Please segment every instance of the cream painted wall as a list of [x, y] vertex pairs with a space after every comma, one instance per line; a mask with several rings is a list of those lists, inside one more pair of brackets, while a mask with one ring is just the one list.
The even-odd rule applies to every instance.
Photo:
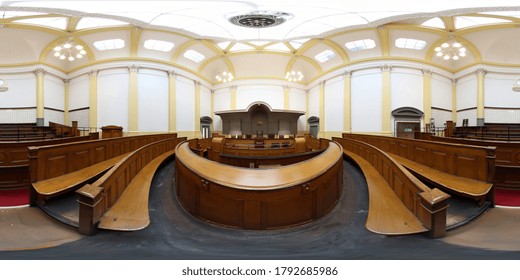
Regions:
[[[8, 91], [0, 93], [0, 108], [25, 107], [36, 107], [36, 78], [35, 74], [31, 73], [21, 73], [19, 74], [0, 74], [1, 78], [7, 81], [9, 87]], [[35, 120], [30, 121], [35, 123]]]
[[184, 133], [192, 133], [195, 129], [195, 123], [194, 119], [195, 109], [195, 86], [193, 80], [182, 77], [177, 77], [176, 86], [176, 106], [177, 132], [181, 134], [180, 137]]
[[202, 117], [207, 116], [213, 118], [212, 116], [211, 105], [211, 91], [207, 87], [201, 86], [200, 99], [200, 117]]
[[452, 80], [434, 73], [431, 80], [431, 101], [432, 107], [446, 109], [452, 111]]
[[[512, 91], [512, 86], [519, 77], [517, 74], [493, 73], [488, 73], [485, 77], [484, 87], [485, 95], [484, 103], [485, 107], [485, 122], [490, 123], [520, 123], [520, 93]], [[486, 108], [488, 107], [494, 107], [492, 108]]]
[[[89, 93], [89, 75], [81, 75], [75, 78], [74, 78], [69, 81], [69, 117], [70, 121], [78, 121], [78, 127], [89, 127], [89, 102], [90, 98]], [[88, 109], [74, 111], [77, 109], [82, 109], [87, 108]]]
[[423, 111], [423, 75], [421, 71], [417, 69], [396, 68], [392, 68], [390, 76], [391, 78], [391, 109], [393, 110], [402, 107], [412, 107]]
[[[44, 111], [44, 125], [49, 125], [49, 122], [64, 124], [64, 96], [65, 88], [63, 80], [54, 76], [50, 75], [44, 75], [44, 107], [46, 108]], [[48, 110], [50, 109], [55, 109], [61, 111]]]
[[[309, 101], [308, 106], [309, 104], [308, 112], [308, 116], [309, 118], [315, 116], [315, 117], [319, 117], [320, 116], [319, 107], [319, 94], [320, 92], [319, 85], [317, 85], [309, 89]], [[322, 125], [321, 122], [320, 125]]]
[[166, 72], [143, 69], [138, 72], [138, 130], [144, 132], [168, 132], [168, 77]]
[[[292, 110], [302, 111], [306, 112], [306, 96], [307, 94], [305, 90], [296, 88], [290, 88], [289, 93], [289, 109]], [[298, 119], [297, 130], [299, 132], [301, 132], [306, 131], [306, 126], [307, 120], [305, 115], [303, 115]]]
[[270, 85], [263, 85], [259, 84], [257, 85], [252, 85], [238, 86], [236, 96], [236, 109], [246, 109], [248, 106], [257, 101], [261, 101], [267, 103], [273, 109], [284, 109], [284, 92], [282, 86]]
[[462, 78], [458, 80], [457, 85], [457, 119], [460, 126], [462, 123], [463, 119], [468, 119], [468, 125], [473, 126], [477, 125], [476, 119], [477, 117], [477, 112], [476, 108], [477, 104], [477, 79], [476, 74], [473, 74]]
[[352, 93], [351, 101], [352, 103], [352, 132], [382, 132], [382, 76], [381, 71], [378, 67], [377, 69], [373, 69], [354, 71], [352, 75], [351, 89]]
[[344, 77], [340, 76], [327, 81], [325, 85], [325, 92], [324, 97], [325, 101], [325, 131], [329, 133], [332, 132], [337, 132], [341, 133], [343, 131], [344, 93], [344, 83], [343, 78]]
[[129, 115], [129, 74], [128, 69], [121, 68], [123, 69], [100, 70], [97, 79], [98, 83], [98, 128], [109, 125], [123, 126], [123, 131], [128, 131]]
[[[214, 111], [216, 112], [221, 111], [230, 110], [231, 97], [230, 88], [222, 88], [224, 89], [215, 90], [213, 94], [214, 94]], [[220, 117], [216, 115], [215, 116], [213, 123], [214, 127], [214, 131], [222, 131], [222, 122]]]

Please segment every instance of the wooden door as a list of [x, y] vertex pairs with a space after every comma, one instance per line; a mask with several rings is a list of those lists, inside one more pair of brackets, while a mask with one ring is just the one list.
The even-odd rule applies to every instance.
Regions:
[[414, 139], [414, 132], [416, 131], [420, 131], [420, 123], [418, 122], [398, 122], [396, 123], [397, 127], [397, 137], [408, 138]]

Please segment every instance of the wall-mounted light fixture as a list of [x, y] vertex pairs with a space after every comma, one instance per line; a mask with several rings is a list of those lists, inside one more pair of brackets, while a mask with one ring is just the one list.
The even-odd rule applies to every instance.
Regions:
[[6, 92], [8, 90], [8, 86], [6, 81], [2, 79], [0, 79], [0, 92]]

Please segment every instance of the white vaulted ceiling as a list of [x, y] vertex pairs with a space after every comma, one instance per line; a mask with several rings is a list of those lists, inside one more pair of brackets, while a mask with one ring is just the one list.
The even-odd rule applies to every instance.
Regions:
[[[516, 47], [520, 40], [520, 6], [518, 1], [504, 0], [485, 1], [467, 0], [453, 1], [449, 0], [425, 1], [409, 0], [377, 1], [373, 0], [359, 1], [331, 0], [316, 1], [298, 0], [270, 1], [172, 1], [0, 1], [0, 67], [11, 67], [19, 65], [44, 64], [54, 67], [66, 73], [106, 61], [137, 59], [155, 61], [181, 67], [213, 83], [215, 73], [224, 70], [231, 71], [237, 79], [263, 78], [283, 79], [285, 72], [297, 67], [304, 72], [307, 83], [335, 69], [362, 61], [398, 59], [423, 62], [453, 72], [481, 63], [520, 67], [520, 57]], [[276, 26], [261, 28], [250, 28], [232, 24], [228, 18], [240, 14], [249, 14], [254, 12], [276, 16], [286, 21]], [[88, 54], [86, 58], [72, 62], [59, 60], [52, 55], [54, 46], [66, 40], [69, 36], [85, 46]], [[468, 50], [468, 56], [454, 63], [435, 56], [434, 48], [450, 38], [460, 41]], [[96, 41], [121, 39], [126, 43], [122, 49], [102, 51], [93, 47]], [[400, 38], [424, 41], [425, 47], [419, 50], [398, 48], [395, 43]], [[174, 46], [165, 52], [143, 47], [147, 40], [162, 41]], [[349, 50], [344, 44], [370, 39], [370, 48]], [[186, 52], [195, 52], [203, 58], [199, 61], [193, 61], [185, 57]], [[321, 62], [318, 55], [329, 54], [330, 60]]]

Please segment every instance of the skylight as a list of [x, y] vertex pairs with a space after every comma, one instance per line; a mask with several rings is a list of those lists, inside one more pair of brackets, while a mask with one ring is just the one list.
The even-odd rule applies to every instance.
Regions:
[[93, 43], [94, 47], [98, 50], [103, 51], [107, 50], [120, 49], [124, 47], [125, 45], [124, 40], [120, 39], [111, 39], [109, 40], [97, 41]]
[[65, 30], [67, 26], [68, 22], [67, 18], [59, 17], [42, 17], [38, 18], [30, 18], [26, 19], [16, 20], [13, 22], [19, 23], [23, 23], [27, 24], [38, 25]]
[[172, 50], [175, 45], [171, 42], [157, 40], [149, 39], [144, 42], [144, 48], [152, 50], [160, 51], [164, 52], [168, 52]]
[[363, 39], [365, 40], [360, 40], [348, 42], [345, 45], [346, 48], [351, 51], [356, 51], [370, 49], [374, 48], [375, 46], [376, 45], [374, 40], [370, 39]]
[[79, 30], [83, 29], [101, 27], [112, 26], [127, 25], [128, 23], [116, 20], [111, 19], [99, 18], [90, 17], [86, 17], [81, 19], [80, 19], [78, 23], [77, 24], [76, 29]]
[[508, 20], [496, 18], [486, 17], [456, 17], [455, 20], [455, 27], [456, 29], [460, 29], [470, 27], [481, 25], [489, 24], [508, 23], [512, 21]]
[[436, 17], [437, 18], [433, 18], [429, 20], [428, 20], [421, 24], [423, 26], [438, 28], [444, 29], [445, 28], [445, 24], [444, 23], [440, 18]]
[[395, 40], [395, 46], [399, 48], [403, 48], [417, 50], [423, 50], [425, 47], [427, 43], [425, 41], [421, 40], [405, 38], [399, 38]]
[[317, 60], [321, 63], [323, 63], [329, 60], [334, 57], [335, 57], [336, 54], [331, 50], [326, 50], [316, 55], [315, 58]]
[[183, 56], [186, 58], [191, 60], [197, 63], [201, 62], [205, 57], [204, 55], [194, 50], [192, 50], [190, 49], [185, 52]]

